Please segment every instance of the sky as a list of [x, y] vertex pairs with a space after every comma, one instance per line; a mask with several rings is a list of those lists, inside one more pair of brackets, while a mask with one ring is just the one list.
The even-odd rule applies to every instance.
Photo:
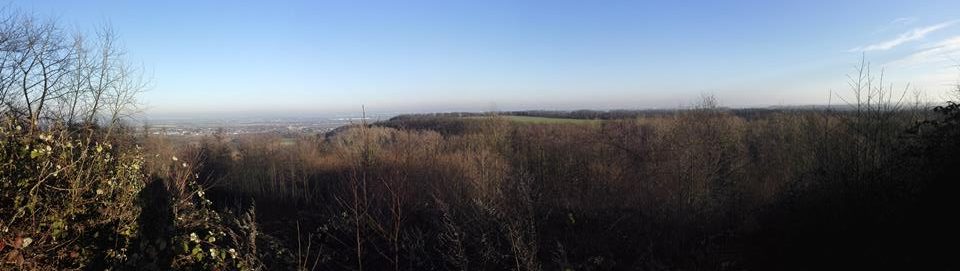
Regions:
[[360, 111], [361, 105], [374, 112], [476, 111], [538, 109], [635, 109], [684, 107], [704, 94], [714, 95], [723, 106], [739, 107], [826, 104], [848, 93], [847, 77], [864, 56], [896, 89], [909, 85], [934, 100], [944, 100], [947, 91], [960, 80], [960, 1], [523, 1], [519, 0], [371, 1], [77, 1], [23, 0], [10, 2], [14, 9], [52, 17], [78, 31], [92, 31], [99, 25], [110, 24], [119, 34], [130, 60], [143, 66], [153, 82], [143, 97], [149, 115], [263, 113], [311, 114]]

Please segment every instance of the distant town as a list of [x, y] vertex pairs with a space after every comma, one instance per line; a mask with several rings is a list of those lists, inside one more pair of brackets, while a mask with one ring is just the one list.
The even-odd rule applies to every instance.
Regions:
[[358, 124], [364, 121], [371, 122], [389, 119], [397, 114], [374, 114], [365, 117], [352, 115], [316, 117], [262, 117], [240, 118], [159, 118], [146, 121], [140, 125], [139, 129], [147, 129], [148, 134], [155, 135], [178, 136], [202, 136], [220, 133], [227, 135], [257, 134], [266, 133], [325, 133], [345, 125]]

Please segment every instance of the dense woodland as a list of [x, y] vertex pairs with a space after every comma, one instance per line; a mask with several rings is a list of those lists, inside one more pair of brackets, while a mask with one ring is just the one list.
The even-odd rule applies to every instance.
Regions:
[[[958, 269], [951, 246], [959, 241], [955, 213], [960, 147], [960, 105], [953, 102], [931, 108], [889, 88], [863, 64], [854, 72], [841, 109], [734, 110], [721, 107], [708, 96], [689, 108], [660, 111], [598, 111], [407, 115], [376, 123], [358, 123], [327, 134], [267, 134], [189, 138], [153, 135], [122, 125], [136, 109], [136, 94], [146, 86], [122, 57], [109, 28], [89, 35], [68, 34], [58, 24], [19, 14], [6, 14], [0, 24], [0, 197], [0, 269], [21, 270], [551, 270], [775, 270], [844, 269]], [[537, 122], [519, 116], [590, 120]]]
[[240, 206], [256, 203], [263, 233], [299, 247], [288, 248], [297, 258], [285, 260], [308, 265], [306, 269], [569, 269], [573, 270], [672, 269], [793, 269], [954, 267], [942, 245], [957, 240], [950, 229], [956, 226], [948, 217], [954, 174], [958, 112], [955, 103], [931, 111], [864, 106], [861, 111], [798, 111], [767, 114], [749, 120], [705, 103], [703, 107], [657, 116], [593, 122], [528, 123], [501, 116], [470, 118], [443, 116], [404, 116], [382, 123], [355, 126], [330, 135], [287, 138], [269, 135], [231, 139], [213, 137], [192, 151], [202, 160], [216, 198]]

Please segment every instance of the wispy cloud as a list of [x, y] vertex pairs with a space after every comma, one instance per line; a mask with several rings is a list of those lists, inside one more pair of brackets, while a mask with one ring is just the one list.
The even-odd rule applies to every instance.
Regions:
[[851, 52], [860, 52], [877, 51], [888, 50], [905, 43], [921, 39], [931, 33], [950, 26], [956, 23], [958, 21], [950, 21], [924, 27], [916, 28], [904, 33], [893, 39], [873, 44], [854, 48], [849, 50]]
[[890, 24], [893, 25], [906, 25], [916, 21], [916, 18], [912, 17], [900, 17], [902, 18], [897, 18], [891, 21]]
[[889, 31], [897, 29], [901, 29], [907, 26], [912, 24], [918, 20], [914, 17], [899, 17], [901, 18], [896, 18], [892, 20], [888, 23], [881, 26], [872, 32], [874, 34], [880, 34], [885, 33]]
[[951, 60], [955, 60], [958, 55], [960, 55], [960, 36], [955, 36], [936, 43], [931, 46], [911, 54], [901, 59], [891, 62], [890, 65], [903, 66], [910, 66]]

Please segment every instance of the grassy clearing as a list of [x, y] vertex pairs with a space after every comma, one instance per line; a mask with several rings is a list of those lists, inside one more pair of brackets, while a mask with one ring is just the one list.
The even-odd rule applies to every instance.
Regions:
[[[522, 116], [498, 116], [498, 117], [514, 122], [522, 123], [539, 124], [583, 124], [596, 123], [601, 122], [601, 120], [581, 119], [557, 118], [544, 117]], [[490, 116], [482, 116], [478, 117], [466, 117], [472, 119], [486, 119], [493, 118]]]

